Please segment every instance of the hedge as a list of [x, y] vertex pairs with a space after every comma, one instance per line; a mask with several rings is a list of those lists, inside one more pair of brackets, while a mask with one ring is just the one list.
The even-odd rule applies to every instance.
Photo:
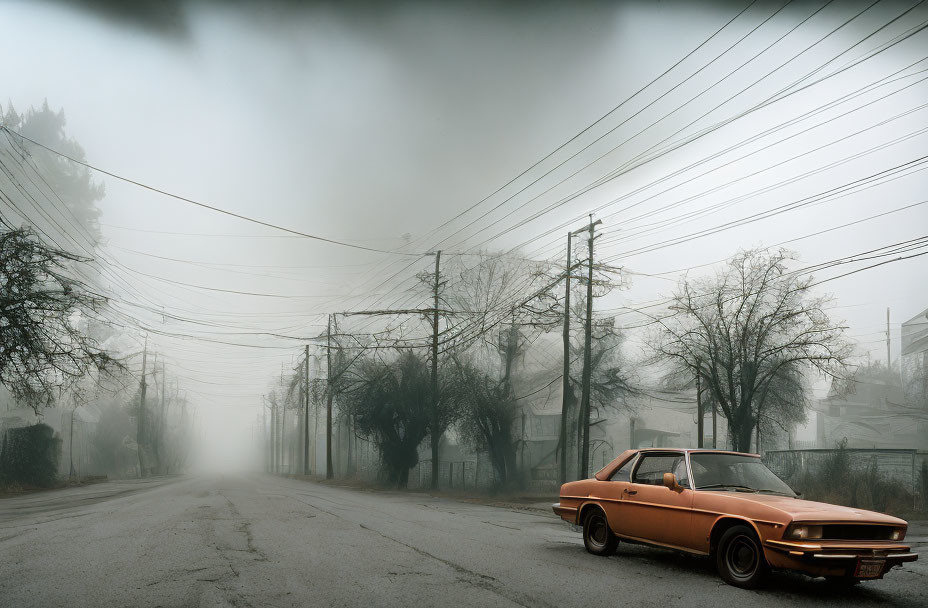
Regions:
[[0, 438], [0, 482], [5, 484], [16, 483], [22, 485], [49, 486], [55, 484], [61, 453], [62, 440], [55, 436], [54, 430], [43, 422], [32, 426], [9, 429]]

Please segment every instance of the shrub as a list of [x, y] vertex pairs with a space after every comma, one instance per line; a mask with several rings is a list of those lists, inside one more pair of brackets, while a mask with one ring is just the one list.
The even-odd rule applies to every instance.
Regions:
[[51, 486], [56, 482], [61, 450], [62, 440], [55, 436], [53, 429], [45, 424], [37, 424], [32, 426], [10, 429], [5, 432], [0, 453], [0, 482], [7, 484], [19, 484], [39, 486]]
[[889, 513], [909, 513], [912, 509], [913, 499], [910, 487], [898, 480], [881, 474], [876, 458], [871, 457], [864, 467], [859, 465], [855, 467], [852, 461], [852, 454], [846, 447], [846, 439], [836, 445], [836, 449], [820, 462], [819, 466], [803, 470], [789, 480], [792, 486], [802, 493], [806, 499]]

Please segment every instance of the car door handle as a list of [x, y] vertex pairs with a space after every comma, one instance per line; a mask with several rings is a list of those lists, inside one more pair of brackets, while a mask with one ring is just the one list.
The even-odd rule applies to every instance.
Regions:
[[626, 493], [630, 495], [634, 495], [637, 494], [637, 490], [628, 490], [627, 488], [623, 491]]

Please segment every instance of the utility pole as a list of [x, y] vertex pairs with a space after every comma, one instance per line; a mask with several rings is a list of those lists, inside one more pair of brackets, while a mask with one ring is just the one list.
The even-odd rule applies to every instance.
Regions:
[[304, 402], [303, 457], [303, 475], [309, 475], [309, 418], [310, 396], [309, 375], [309, 345], [306, 344], [304, 354], [304, 372], [303, 376]]
[[559, 458], [560, 462], [559, 479], [561, 484], [567, 483], [567, 426], [569, 402], [568, 397], [570, 390], [570, 286], [571, 261], [572, 233], [567, 234], [567, 250], [565, 272], [565, 289], [563, 335], [563, 361], [562, 384], [562, 405], [559, 444], [560, 454]]
[[70, 463], [69, 468], [69, 479], [75, 476], [75, 469], [73, 459], [73, 441], [74, 433], [73, 431], [76, 408], [72, 401], [72, 409], [70, 417], [69, 444], [69, 459]]
[[697, 448], [704, 448], [704, 413], [702, 400], [701, 381], [701, 369], [700, 362], [697, 358], [696, 382], [697, 418]]
[[717, 408], [714, 398], [712, 401], [712, 448], [717, 450]]
[[139, 413], [137, 419], [137, 448], [140, 472], [140, 477], [146, 477], [145, 461], [145, 457], [143, 453], [144, 433], [145, 404], [147, 387], [146, 382], [147, 356], [147, 337], [146, 335], [143, 351], [142, 373], [141, 377]]
[[590, 399], [592, 366], [591, 358], [592, 336], [593, 263], [594, 249], [594, 227], [602, 221], [593, 222], [590, 214], [588, 245], [589, 257], [588, 262], [587, 293], [584, 350], [584, 360], [582, 376], [582, 382], [581, 407], [583, 422], [582, 426], [583, 434], [581, 460], [581, 478], [587, 478], [589, 474], [590, 417], [591, 413]]
[[435, 256], [435, 270], [433, 295], [434, 301], [434, 306], [432, 323], [433, 327], [432, 346], [431, 377], [432, 408], [431, 433], [430, 443], [432, 460], [431, 467], [431, 488], [436, 491], [439, 487], [439, 443], [440, 439], [439, 422], [438, 365], [439, 292], [440, 284], [440, 264], [441, 250], [437, 250]]
[[266, 440], [264, 432], [267, 428], [266, 409], [266, 405], [262, 403], [262, 446], [264, 454], [265, 464], [264, 468], [267, 473], [269, 470], [269, 463], [267, 447], [270, 444], [264, 443]]
[[332, 455], [332, 412], [333, 394], [331, 344], [332, 314], [329, 313], [327, 331], [327, 383], [326, 428], [327, 437], [326, 444], [326, 479], [332, 479], [334, 475]]
[[280, 463], [280, 459], [279, 455], [280, 449], [279, 424], [279, 417], [277, 401], [272, 392], [273, 401], [271, 401], [272, 405], [272, 428], [273, 456], [273, 471], [275, 474], [279, 473]]
[[891, 355], [891, 344], [890, 321], [890, 309], [891, 308], [887, 307], [886, 312], [886, 343], [887, 365], [887, 371], [891, 373], [892, 372]]
[[[285, 397], [281, 399], [281, 416], [280, 441], [280, 472], [283, 472], [285, 460], [286, 460], [287, 471], [289, 474], [289, 455], [287, 452], [288, 444], [287, 446], [286, 429], [286, 408], [288, 399]], [[283, 372], [281, 379], [283, 385]]]
[[160, 407], [160, 413], [159, 436], [158, 440], [159, 448], [159, 461], [158, 466], [159, 470], [159, 474], [166, 474], [166, 468], [165, 464], [167, 457], [165, 446], [166, 424], [166, 371], [164, 357], [162, 357], [162, 373], [161, 384]]
[[[317, 403], [313, 400], [314, 420], [313, 445], [311, 455], [311, 474], [316, 475], [316, 462], [317, 442], [319, 427], [319, 415]], [[317, 379], [321, 374], [321, 366], [318, 357], [314, 359], [315, 363], [314, 368]]]

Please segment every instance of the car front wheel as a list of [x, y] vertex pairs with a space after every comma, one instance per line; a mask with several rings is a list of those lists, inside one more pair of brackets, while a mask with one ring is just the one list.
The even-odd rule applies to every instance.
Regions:
[[591, 511], [584, 519], [583, 530], [584, 543], [587, 551], [595, 555], [602, 556], [612, 555], [616, 550], [618, 543], [618, 538], [614, 535], [609, 527], [605, 513], [597, 507]]
[[761, 546], [753, 530], [747, 526], [737, 525], [726, 530], [719, 541], [716, 553], [716, 563], [718, 572], [722, 579], [729, 584], [743, 588], [754, 588], [760, 584], [767, 572], [767, 566]]

